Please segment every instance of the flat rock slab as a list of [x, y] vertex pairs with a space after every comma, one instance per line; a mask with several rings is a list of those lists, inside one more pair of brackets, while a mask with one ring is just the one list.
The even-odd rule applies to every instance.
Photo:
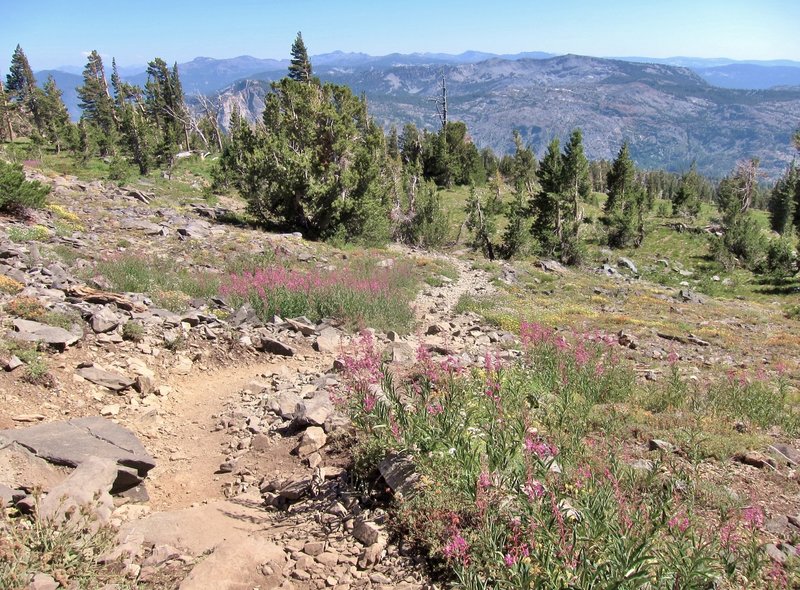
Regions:
[[130, 387], [134, 384], [135, 380], [129, 377], [93, 366], [81, 368], [77, 371], [78, 375], [91, 382], [117, 392], [122, 391]]
[[41, 502], [38, 508], [38, 514], [40, 518], [57, 522], [69, 519], [71, 514], [77, 515], [81, 509], [85, 509], [101, 523], [105, 524], [109, 521], [113, 507], [113, 500], [109, 492], [116, 478], [117, 470], [115, 461], [107, 458], [91, 457], [82, 463], [59, 485], [54, 488]]
[[0, 431], [0, 439], [6, 438], [28, 449], [36, 455], [52, 463], [76, 467], [92, 457], [106, 458], [115, 462], [117, 466], [117, 474], [111, 493], [117, 493], [138, 485], [155, 465], [155, 460], [147, 452], [133, 433], [126, 428], [100, 417], [87, 417], [68, 421], [41, 424], [26, 428]]
[[[283, 548], [273, 543], [253, 537], [224, 542], [215, 549], [213, 553], [195, 566], [187, 577], [179, 586], [179, 590], [251, 590], [255, 588], [266, 590], [280, 587], [285, 579], [283, 573], [287, 560]], [[268, 576], [264, 575], [264, 565], [268, 565], [273, 574]]]
[[142, 519], [129, 522], [122, 525], [118, 536], [121, 541], [130, 538], [141, 538], [143, 542], [155, 545], [169, 545], [177, 547], [193, 556], [198, 556], [211, 551], [224, 542], [238, 542], [264, 528], [268, 522], [261, 503], [248, 503], [223, 500], [191, 508], [173, 511], [155, 513]]
[[10, 332], [9, 336], [14, 339], [31, 342], [42, 342], [55, 347], [63, 349], [74, 344], [80, 340], [82, 334], [77, 335], [60, 327], [56, 327], [29, 320], [19, 319], [13, 321], [15, 332]]
[[64, 468], [55, 466], [43, 459], [35, 455], [26, 448], [10, 440], [6, 437], [0, 436], [0, 483], [15, 489], [19, 488], [30, 489], [37, 487], [41, 488], [44, 492], [48, 492], [63, 481], [69, 475]]

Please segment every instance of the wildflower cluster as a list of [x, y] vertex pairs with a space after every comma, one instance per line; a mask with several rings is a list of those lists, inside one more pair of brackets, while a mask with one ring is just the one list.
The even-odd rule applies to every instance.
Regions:
[[641, 398], [631, 369], [614, 356], [614, 339], [602, 333], [560, 334], [541, 325], [522, 323], [526, 354], [513, 363], [489, 354], [469, 368], [453, 357], [437, 359], [423, 346], [417, 352], [417, 365], [398, 388], [380, 362], [369, 335], [362, 335], [345, 364], [345, 380], [354, 422], [375, 448], [408, 454], [423, 475], [418, 493], [398, 504], [398, 520], [403, 529], [447, 565], [464, 588], [518, 588], [613, 587], [636, 588], [709, 587], [723, 579], [734, 588], [741, 580], [780, 587], [788, 576], [786, 567], [767, 569], [762, 544], [763, 511], [754, 506], [731, 518], [720, 515], [721, 525], [712, 529], [693, 504], [694, 494], [675, 493], [678, 485], [666, 471], [645, 478], [626, 465], [616, 444], [600, 430], [594, 430], [589, 415], [608, 402], [636, 403]]
[[381, 329], [408, 330], [413, 315], [408, 305], [408, 296], [404, 291], [410, 279], [410, 267], [398, 265], [388, 268], [352, 269], [316, 269], [306, 270], [294, 269], [278, 264], [273, 264], [259, 269], [230, 274], [220, 288], [221, 295], [230, 297], [234, 304], [248, 302], [263, 319], [270, 319], [276, 315], [283, 317], [307, 316], [314, 322], [326, 317], [347, 321], [356, 327], [368, 325]]

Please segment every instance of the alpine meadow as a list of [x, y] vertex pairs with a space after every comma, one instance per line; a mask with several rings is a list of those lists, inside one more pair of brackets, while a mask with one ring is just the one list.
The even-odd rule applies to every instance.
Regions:
[[[515, 0], [497, 7], [359, 6], [359, 2], [217, 6], [151, 6], [145, 3], [80, 17], [51, 2], [36, 18], [27, 7], [9, 7], [8, 36], [19, 38], [0, 83], [0, 588], [12, 590], [406, 589], [687, 590], [800, 588], [800, 90], [795, 8], [775, 0], [759, 6], [644, 6], [625, 0], [600, 8], [582, 0], [536, 9]], [[226, 47], [272, 57], [193, 57]], [[466, 41], [493, 49], [457, 53]], [[80, 53], [86, 64], [63, 66]]]

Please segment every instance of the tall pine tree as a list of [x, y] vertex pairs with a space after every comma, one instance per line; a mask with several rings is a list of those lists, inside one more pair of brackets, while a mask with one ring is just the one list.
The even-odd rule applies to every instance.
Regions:
[[768, 205], [770, 217], [770, 223], [772, 230], [782, 234], [789, 232], [794, 228], [798, 204], [796, 200], [800, 190], [800, 173], [794, 161], [782, 177], [776, 183], [771, 193]]
[[42, 120], [42, 130], [45, 137], [55, 148], [57, 153], [64, 147], [73, 143], [74, 138], [73, 131], [74, 127], [70, 122], [68, 110], [63, 101], [61, 92], [52, 76], [49, 76], [42, 90], [36, 89], [40, 95], [39, 101], [40, 116]]
[[77, 89], [80, 100], [79, 105], [83, 111], [81, 119], [85, 122], [86, 130], [92, 136], [99, 148], [101, 156], [113, 155], [116, 151], [117, 133], [118, 124], [114, 107], [114, 103], [110, 93], [101, 56], [94, 49], [89, 56], [88, 60], [83, 72], [84, 84]]
[[307, 50], [302, 37], [302, 33], [298, 32], [291, 48], [291, 58], [288, 75], [293, 80], [306, 83], [311, 82], [313, 77], [312, 72], [312, 67]]
[[626, 247], [631, 245], [640, 246], [644, 236], [643, 219], [646, 193], [636, 178], [636, 169], [629, 152], [628, 143], [624, 142], [607, 175], [608, 197], [604, 208], [605, 216], [604, 221], [608, 227], [608, 238], [610, 247]]
[[544, 156], [539, 166], [538, 175], [541, 188], [533, 198], [531, 203], [533, 218], [532, 231], [538, 246], [539, 253], [546, 256], [554, 256], [560, 244], [563, 222], [562, 199], [561, 194], [563, 186], [563, 164], [559, 138], [554, 138], [550, 143]]
[[21, 46], [17, 45], [12, 57], [10, 69], [6, 79], [6, 92], [11, 102], [15, 105], [21, 116], [22, 121], [26, 121], [41, 133], [43, 128], [38, 101], [40, 94], [36, 92], [36, 81], [28, 60]]

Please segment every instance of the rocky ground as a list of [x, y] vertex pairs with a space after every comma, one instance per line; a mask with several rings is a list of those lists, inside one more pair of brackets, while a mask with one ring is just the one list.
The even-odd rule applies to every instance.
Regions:
[[[16, 317], [6, 311], [2, 319], [5, 341], [42, 343], [49, 370], [39, 374], [11, 348], [0, 356], [0, 496], [4, 501], [58, 520], [72, 504], [96, 501], [95, 517], [118, 528], [118, 544], [105, 560], [121, 562], [127, 580], [141, 587], [195, 589], [210, 588], [435, 588], [418, 554], [386, 533], [387, 514], [378, 501], [352, 486], [347, 448], [351, 431], [345, 414], [332, 401], [341, 385], [341, 359], [354, 337], [339, 326], [297, 318], [261, 323], [248, 308], [231, 309], [220, 299], [188, 301], [187, 312], [170, 313], [140, 293], [114, 293], [103, 277], [91, 277], [92, 262], [130, 252], [165, 255], [191, 269], [205, 272], [233, 253], [278, 250], [301, 265], [327, 265], [339, 253], [320, 249], [294, 235], [273, 235], [228, 223], [231, 212], [222, 206], [161, 207], [151, 194], [67, 178], [38, 176], [55, 187], [52, 199], [62, 209], [38, 213], [31, 220], [0, 219], [0, 274], [20, 286], [0, 296], [2, 305], [24, 296], [71, 321], [60, 327]], [[487, 349], [506, 357], [515, 355], [516, 338], [472, 313], [455, 313], [462, 295], [492, 298], [497, 288], [488, 273], [459, 256], [445, 256], [458, 278], [437, 277], [436, 286], [424, 286], [414, 304], [418, 330], [406, 337], [375, 331], [373, 336], [396, 371], [412, 364], [421, 346], [435, 354], [458, 356], [466, 367], [480, 362]], [[772, 445], [780, 459], [756, 453], [746, 461], [723, 466], [719, 479], [748, 481], [744, 494], [758, 486], [773, 498], [772, 527], [783, 532], [800, 522], [794, 469], [800, 456], [785, 440]], [[622, 331], [618, 343], [635, 361], [650, 356], [641, 378], [659, 378], [651, 350], [637, 351], [636, 337]], [[380, 468], [388, 488], [403, 488], [403, 461], [389, 459]], [[9, 236], [37, 225], [47, 228], [46, 239], [13, 242]], [[413, 257], [429, 260], [431, 256], [395, 246], [385, 260]], [[52, 577], [42, 573], [29, 586], [41, 590], [60, 587]], [[677, 342], [687, 353], [706, 349], [709, 343], [699, 338]], [[500, 281], [516, 283], [516, 269], [510, 265], [500, 267]], [[631, 448], [631, 462], [645, 457], [646, 448]], [[124, 331], [132, 320], [143, 328], [133, 337]], [[564, 272], [552, 264], [546, 272]], [[40, 503], [33, 490], [46, 494]]]

